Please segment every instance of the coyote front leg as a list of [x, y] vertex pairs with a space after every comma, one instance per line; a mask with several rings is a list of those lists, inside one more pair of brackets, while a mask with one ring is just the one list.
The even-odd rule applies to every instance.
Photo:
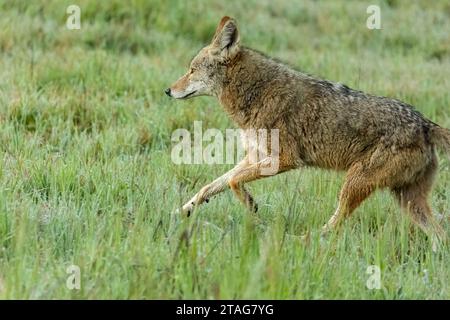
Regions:
[[[247, 157], [234, 168], [204, 187], [188, 202], [183, 206], [182, 211], [189, 215], [192, 211], [194, 207], [208, 200], [210, 197], [223, 191], [228, 187], [230, 187], [239, 200], [245, 204], [251, 211], [257, 211], [257, 206], [249, 192], [242, 186], [246, 183], [266, 176], [270, 176], [279, 173], [278, 167], [274, 172], [271, 166], [273, 163], [270, 158], [266, 158], [258, 163], [250, 164]], [[266, 173], [270, 171], [270, 175]]]
[[[257, 211], [258, 207], [253, 198], [245, 189], [244, 184], [261, 178], [275, 175], [281, 172], [281, 171], [277, 164], [274, 168], [273, 164], [275, 163], [271, 157], [268, 157], [258, 162], [242, 168], [234, 173], [230, 178], [228, 182], [231, 189], [236, 196], [250, 211], [255, 212]], [[278, 161], [275, 162], [278, 164]]]
[[218, 178], [209, 184], [201, 188], [201, 190], [190, 199], [182, 208], [183, 213], [187, 213], [188, 217], [193, 210], [194, 206], [197, 206], [208, 200], [213, 196], [225, 190], [228, 186], [228, 182], [231, 176], [241, 169], [249, 165], [247, 156], [242, 161], [238, 163], [235, 167]]

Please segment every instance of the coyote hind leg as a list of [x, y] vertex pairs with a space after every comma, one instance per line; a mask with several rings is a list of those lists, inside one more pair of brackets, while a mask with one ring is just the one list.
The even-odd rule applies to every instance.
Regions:
[[428, 196], [431, 186], [427, 186], [426, 184], [419, 185], [418, 183], [407, 187], [393, 189], [393, 192], [403, 210], [409, 214], [413, 222], [430, 237], [433, 243], [433, 247], [434, 251], [438, 243], [446, 240], [446, 233], [436, 220], [432, 213], [432, 212], [428, 203]]
[[338, 207], [333, 215], [326, 224], [322, 227], [322, 233], [327, 233], [335, 228], [347, 217], [375, 190], [376, 186], [372, 179], [368, 178], [366, 173], [365, 173], [361, 164], [355, 164], [348, 172], [340, 194]]
[[436, 171], [437, 171], [437, 159], [435, 154], [433, 154], [431, 161], [425, 169], [416, 176], [412, 183], [391, 189], [393, 193], [403, 210], [409, 214], [413, 222], [431, 238], [434, 252], [436, 250], [438, 244], [446, 240], [446, 234], [433, 215], [428, 202], [428, 196], [432, 188]]

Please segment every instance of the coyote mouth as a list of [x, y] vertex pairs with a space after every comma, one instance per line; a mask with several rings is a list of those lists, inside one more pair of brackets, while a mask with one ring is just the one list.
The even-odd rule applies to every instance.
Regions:
[[190, 96], [196, 93], [198, 91], [196, 90], [195, 90], [190, 93], [180, 98], [183, 99], [188, 98]]

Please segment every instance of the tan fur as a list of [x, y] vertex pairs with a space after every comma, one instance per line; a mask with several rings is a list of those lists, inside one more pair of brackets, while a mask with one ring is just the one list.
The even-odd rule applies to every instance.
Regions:
[[[225, 16], [219, 24], [211, 44], [203, 49], [192, 61], [190, 71], [173, 85], [169, 94], [177, 98], [188, 98], [200, 95], [209, 95], [217, 97], [224, 109], [241, 129], [280, 129], [280, 152], [278, 173], [305, 166], [348, 171], [340, 194], [338, 208], [323, 230], [328, 231], [335, 227], [378, 188], [389, 188], [404, 209], [423, 231], [444, 239], [444, 233], [441, 227], [435, 222], [428, 203], [428, 198], [437, 168], [436, 146], [450, 153], [450, 131], [426, 119], [411, 106], [398, 100], [370, 95], [351, 89], [346, 86], [319, 79], [293, 69], [258, 52], [241, 46], [239, 34], [235, 20]], [[188, 212], [214, 195], [230, 187], [239, 200], [252, 210], [257, 208], [253, 198], [244, 187], [245, 183], [265, 177], [260, 171], [271, 164], [269, 157], [256, 163], [250, 162], [248, 156], [233, 169], [199, 191], [183, 208], [183, 212]]]

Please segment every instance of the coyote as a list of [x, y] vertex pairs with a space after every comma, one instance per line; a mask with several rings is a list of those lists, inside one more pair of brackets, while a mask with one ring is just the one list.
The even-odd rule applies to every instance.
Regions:
[[[278, 169], [274, 174], [305, 166], [347, 171], [346, 178], [340, 193], [338, 207], [322, 230], [326, 232], [334, 228], [354, 211], [366, 198], [378, 188], [388, 188], [401, 206], [424, 232], [435, 240], [442, 240], [446, 237], [444, 231], [433, 216], [428, 201], [438, 164], [435, 147], [450, 153], [450, 130], [443, 128], [424, 117], [409, 104], [394, 99], [366, 94], [341, 84], [319, 79], [294, 69], [257, 51], [240, 45], [240, 35], [235, 20], [229, 17], [222, 17], [211, 43], [200, 51], [192, 61], [188, 72], [164, 92], [169, 96], [178, 99], [185, 99], [202, 95], [215, 96], [233, 121], [242, 129], [279, 129], [279, 140]], [[182, 212], [189, 215], [194, 208], [229, 187], [241, 202], [254, 212], [257, 208], [256, 203], [243, 184], [265, 177], [260, 171], [271, 163], [269, 157], [252, 164], [248, 155], [231, 170], [204, 187], [182, 207]]]

